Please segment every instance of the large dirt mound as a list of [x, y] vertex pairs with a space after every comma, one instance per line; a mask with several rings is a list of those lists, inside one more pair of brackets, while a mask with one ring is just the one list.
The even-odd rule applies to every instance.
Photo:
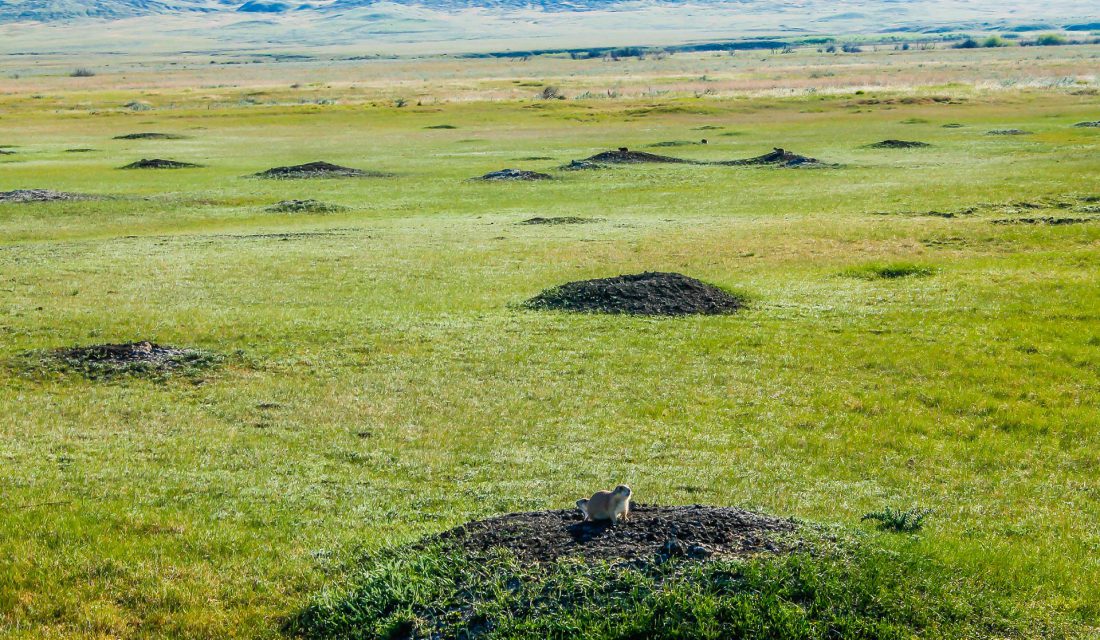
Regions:
[[505, 548], [525, 562], [550, 562], [562, 557], [579, 557], [588, 560], [622, 560], [647, 559], [657, 556], [680, 556], [702, 558], [713, 556], [744, 556], [762, 552], [775, 552], [782, 549], [778, 534], [795, 530], [795, 524], [791, 521], [730, 507], [693, 506], [659, 506], [633, 503], [629, 521], [612, 525], [608, 522], [584, 522], [578, 510], [556, 510], [513, 514], [467, 523], [429, 540], [456, 546], [472, 557], [485, 556], [494, 548]]
[[121, 169], [133, 170], [136, 169], [173, 169], [196, 168], [201, 167], [201, 165], [185, 162], [162, 159], [142, 159], [133, 163], [121, 167]]
[[147, 341], [129, 343], [92, 345], [58, 349], [48, 353], [46, 359], [64, 369], [74, 370], [93, 378], [108, 377], [126, 374], [149, 375], [165, 374], [175, 370], [186, 371], [195, 371], [213, 366], [221, 361], [220, 357], [202, 350], [161, 345]]
[[599, 153], [583, 160], [588, 163], [619, 164], [662, 163], [694, 164], [694, 161], [668, 156], [636, 151], [631, 151], [624, 147], [617, 150]]
[[20, 189], [6, 192], [0, 192], [0, 202], [22, 203], [64, 201], [71, 201], [91, 199], [90, 195], [61, 192], [43, 189]]
[[1084, 128], [1100, 128], [1100, 120], [1096, 121], [1089, 121], [1076, 123], [1073, 127]]
[[763, 155], [746, 159], [712, 163], [727, 166], [768, 165], [791, 167], [821, 164], [817, 159], [801, 155], [776, 147], [773, 151]]
[[277, 167], [255, 174], [255, 177], [273, 179], [297, 179], [330, 178], [381, 177], [387, 175], [379, 172], [371, 172], [342, 166], [322, 161], [317, 161], [299, 165]]
[[572, 282], [550, 289], [527, 301], [526, 306], [537, 309], [646, 315], [679, 315], [700, 314], [709, 315], [730, 313], [744, 306], [743, 300], [716, 287], [678, 273], [645, 272], [640, 274], [626, 275], [610, 278]]
[[553, 179], [550, 175], [543, 173], [532, 171], [508, 168], [502, 170], [491, 172], [479, 177], [478, 180], [493, 181], [525, 181], [546, 180]]
[[151, 132], [140, 132], [116, 136], [114, 139], [119, 140], [175, 140], [186, 139], [186, 136], [178, 134]]
[[878, 149], [899, 149], [922, 148], [932, 146], [928, 143], [917, 141], [909, 141], [893, 139], [888, 139], [879, 142], [867, 145], [867, 148]]

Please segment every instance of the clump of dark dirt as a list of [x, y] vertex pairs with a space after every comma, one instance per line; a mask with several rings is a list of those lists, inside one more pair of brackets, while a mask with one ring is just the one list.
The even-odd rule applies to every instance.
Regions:
[[425, 129], [457, 129], [457, 127], [453, 125], [447, 124], [441, 124], [435, 125], [426, 126]]
[[478, 180], [493, 181], [524, 181], [547, 180], [553, 178], [548, 174], [527, 170], [511, 169], [510, 168], [488, 173], [478, 178]]
[[1005, 136], [1016, 135], [1029, 135], [1032, 133], [1024, 130], [1016, 129], [1002, 129], [1000, 130], [991, 130], [986, 133], [989, 135], [1001, 135]]
[[879, 142], [867, 145], [867, 148], [878, 149], [905, 149], [930, 147], [931, 145], [927, 143], [918, 141], [908, 141], [892, 139], [888, 139]]
[[85, 153], [97, 151], [92, 148], [72, 148], [64, 150], [67, 153]]
[[960, 123], [949, 123], [942, 125], [942, 128], [947, 128], [951, 129], [958, 128], [964, 128], [965, 125], [964, 125]]
[[1091, 121], [1076, 123], [1073, 127], [1084, 128], [1100, 128], [1100, 120], [1096, 121]]
[[266, 208], [265, 211], [277, 213], [332, 213], [346, 210], [346, 207], [338, 205], [325, 203], [317, 200], [309, 199], [304, 200], [291, 200], [281, 201], [273, 205]]
[[0, 192], [0, 202], [20, 203], [43, 202], [87, 200], [92, 198], [92, 196], [81, 194], [61, 192], [43, 189], [20, 189], [15, 191]]
[[732, 313], [744, 306], [744, 300], [717, 287], [678, 273], [646, 272], [640, 274], [624, 275], [616, 277], [572, 282], [550, 289], [527, 301], [524, 305], [533, 309], [641, 315], [662, 315], [671, 316], [697, 314], [711, 315]]
[[560, 166], [559, 169], [568, 171], [585, 170], [596, 170], [609, 168], [609, 166], [605, 164], [583, 160], [571, 160], [568, 164]]
[[47, 353], [45, 359], [47, 363], [64, 370], [73, 370], [91, 378], [104, 378], [122, 375], [143, 375], [156, 376], [175, 372], [192, 373], [214, 366], [223, 360], [218, 356], [203, 350], [166, 346], [146, 341], [120, 344], [105, 344], [58, 349]]
[[665, 163], [694, 164], [694, 161], [644, 152], [631, 151], [625, 147], [616, 150], [599, 153], [583, 160], [583, 162], [602, 164], [629, 164], [652, 163]]
[[114, 139], [119, 140], [177, 140], [186, 139], [186, 136], [178, 134], [151, 132], [143, 132], [139, 133], [134, 133], [116, 136]]
[[255, 177], [270, 179], [298, 179], [331, 178], [384, 177], [388, 175], [383, 173], [366, 171], [342, 166], [322, 161], [318, 161], [299, 165], [277, 167], [255, 174]]
[[675, 147], [699, 145], [700, 144], [706, 144], [698, 141], [677, 140], [673, 141], [665, 141], [654, 143], [647, 146], [655, 148], [668, 147]]
[[143, 159], [119, 168], [128, 170], [145, 169], [174, 169], [197, 168], [201, 167], [202, 165], [192, 163], [162, 159]]
[[555, 217], [532, 217], [517, 224], [526, 225], [550, 225], [573, 224], [581, 224], [598, 222], [602, 220], [598, 218], [588, 218], [573, 216], [559, 216]]
[[631, 508], [630, 521], [613, 524], [609, 522], [584, 522], [577, 510], [556, 510], [511, 514], [465, 524], [426, 541], [456, 546], [471, 557], [488, 557], [493, 549], [504, 548], [526, 562], [551, 562], [563, 557], [578, 557], [588, 561], [609, 560], [647, 560], [655, 557], [741, 557], [767, 552], [780, 552], [784, 547], [778, 540], [784, 533], [794, 531], [796, 527], [792, 521], [730, 507], [692, 506], [659, 506], [634, 503]]
[[1037, 224], [1058, 226], [1062, 225], [1079, 224], [1097, 221], [1097, 218], [1062, 217], [1043, 216], [1039, 217], [1028, 217], [997, 219], [990, 221], [994, 224], [1004, 225], [1019, 224]]
[[793, 153], [781, 148], [774, 148], [772, 152], [763, 155], [747, 159], [713, 163], [728, 166], [755, 165], [771, 165], [785, 167], [792, 167], [822, 164], [817, 159]]
[[15, 155], [16, 152], [9, 150], [0, 148], [0, 155]]

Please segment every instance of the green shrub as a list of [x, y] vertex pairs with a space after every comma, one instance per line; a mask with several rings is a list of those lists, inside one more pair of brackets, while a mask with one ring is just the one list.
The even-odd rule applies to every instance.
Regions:
[[910, 533], [918, 531], [923, 527], [924, 520], [933, 512], [928, 509], [921, 509], [917, 508], [906, 510], [895, 509], [888, 506], [881, 510], [867, 513], [862, 517], [861, 521], [876, 520], [880, 529], [896, 532]]

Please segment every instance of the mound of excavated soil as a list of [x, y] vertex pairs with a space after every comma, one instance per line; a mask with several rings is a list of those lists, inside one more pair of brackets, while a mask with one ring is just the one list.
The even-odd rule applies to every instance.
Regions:
[[15, 155], [16, 152], [4, 149], [0, 149], [0, 155]]
[[1091, 121], [1076, 123], [1073, 127], [1086, 128], [1096, 128], [1100, 127], [1100, 120], [1096, 121]]
[[763, 155], [747, 159], [712, 163], [721, 165], [732, 166], [755, 165], [771, 165], [785, 167], [791, 167], [820, 164], [817, 159], [796, 154], [785, 150], [781, 148], [774, 148], [772, 152]]
[[97, 151], [92, 148], [72, 148], [64, 150], [67, 153], [85, 153]]
[[201, 165], [185, 162], [162, 159], [142, 159], [133, 163], [121, 167], [121, 169], [133, 170], [134, 169], [173, 169], [196, 168], [201, 167]]
[[995, 219], [991, 221], [994, 224], [1006, 225], [1017, 224], [1038, 224], [1055, 226], [1086, 223], [1097, 221], [1097, 218], [1061, 217], [1041, 216], [1043, 217], [1030, 217]]
[[60, 192], [56, 191], [41, 189], [22, 189], [12, 191], [0, 192], [0, 202], [24, 203], [37, 202], [70, 201], [90, 199], [91, 196], [81, 194]]
[[342, 166], [322, 161], [318, 161], [300, 165], [277, 167], [255, 174], [255, 177], [273, 179], [302, 179], [325, 178], [383, 177], [388, 174], [372, 172]]
[[113, 139], [120, 140], [173, 140], [186, 139], [186, 136], [178, 134], [151, 132], [143, 132], [139, 133], [134, 133], [117, 136]]
[[654, 506], [634, 503], [628, 521], [612, 525], [608, 522], [583, 522], [581, 514], [575, 510], [558, 510], [511, 514], [465, 524], [428, 540], [456, 546], [472, 557], [487, 556], [492, 549], [504, 547], [526, 562], [550, 562], [562, 557], [578, 557], [588, 560], [619, 560], [648, 559], [654, 556], [680, 556], [702, 558], [713, 556], [745, 556], [763, 552], [779, 552], [784, 548], [778, 540], [779, 534], [795, 530], [795, 526], [791, 521], [729, 507], [693, 506]]
[[880, 149], [904, 149], [930, 147], [931, 145], [927, 143], [918, 141], [908, 141], [892, 139], [888, 139], [879, 142], [867, 145], [867, 148]]
[[329, 213], [346, 210], [344, 206], [330, 204], [311, 199], [304, 200], [291, 200], [281, 201], [264, 209], [269, 212], [282, 213]]
[[1031, 132], [1018, 129], [1004, 129], [1002, 130], [991, 130], [986, 133], [989, 135], [1030, 135]]
[[572, 282], [550, 289], [527, 301], [526, 306], [536, 309], [645, 315], [680, 315], [699, 314], [710, 315], [730, 313], [744, 306], [743, 300], [709, 284], [677, 273], [646, 272], [640, 274], [626, 275], [610, 278]]
[[527, 225], [550, 225], [573, 224], [582, 224], [602, 221], [597, 218], [588, 218], [573, 216], [559, 216], [557, 217], [534, 217], [523, 221], [518, 224]]
[[129, 373], [140, 373], [151, 374], [164, 373], [177, 369], [190, 369], [205, 368], [216, 364], [219, 359], [212, 354], [201, 350], [180, 348], [144, 341], [124, 344], [105, 344], [59, 349], [49, 353], [52, 359], [66, 368], [74, 369], [92, 377], [99, 377]]
[[601, 164], [628, 164], [651, 163], [670, 163], [691, 164], [695, 161], [644, 152], [631, 151], [624, 147], [617, 150], [602, 152], [585, 159], [584, 162]]
[[544, 180], [553, 179], [550, 175], [543, 173], [525, 170], [511, 169], [510, 168], [488, 173], [478, 178], [479, 180], [494, 181], [525, 181]]

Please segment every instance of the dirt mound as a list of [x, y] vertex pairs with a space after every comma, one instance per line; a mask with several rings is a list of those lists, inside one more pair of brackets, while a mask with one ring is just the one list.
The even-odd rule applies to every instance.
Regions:
[[331, 213], [346, 210], [343, 206], [325, 203], [311, 199], [304, 200], [291, 200], [281, 201], [273, 205], [266, 208], [265, 211], [279, 213]]
[[559, 216], [557, 217], [534, 217], [523, 221], [517, 224], [528, 225], [550, 225], [573, 224], [580, 224], [598, 222], [602, 219], [594, 218], [588, 218], [573, 216]]
[[888, 139], [879, 142], [867, 145], [867, 148], [878, 149], [904, 149], [930, 147], [931, 145], [927, 143], [918, 141], [908, 141], [892, 139]]
[[382, 177], [388, 175], [377, 172], [371, 172], [342, 166], [322, 161], [317, 161], [299, 165], [277, 167], [255, 174], [255, 177], [271, 179], [296, 179], [329, 178]]
[[92, 148], [72, 148], [64, 150], [67, 153], [85, 153], [97, 151]]
[[91, 196], [81, 194], [60, 192], [56, 191], [41, 189], [22, 189], [4, 192], [0, 192], [0, 202], [22, 203], [39, 202], [70, 201], [91, 199]]
[[709, 315], [730, 313], [739, 309], [745, 304], [743, 300], [716, 287], [678, 273], [645, 272], [645, 273], [567, 283], [544, 292], [524, 303], [530, 308], [537, 309], [646, 315], [677, 315], [700, 314]]
[[612, 526], [609, 522], [583, 522], [581, 514], [575, 510], [557, 510], [511, 514], [469, 523], [443, 533], [432, 540], [457, 546], [472, 557], [487, 556], [493, 548], [504, 547], [526, 562], [551, 562], [562, 557], [578, 557], [588, 560], [626, 560], [676, 556], [703, 558], [714, 556], [744, 556], [762, 552], [777, 552], [783, 547], [776, 541], [778, 534], [794, 530], [795, 526], [791, 521], [729, 507], [693, 506], [659, 506], [634, 503], [629, 520]]
[[1100, 128], [1100, 120], [1096, 121], [1091, 121], [1076, 123], [1073, 127], [1084, 128]]
[[201, 165], [185, 162], [162, 159], [143, 159], [122, 167], [121, 169], [131, 170], [138, 169], [172, 169], [199, 168]]
[[486, 174], [476, 179], [490, 181], [525, 181], [544, 180], [553, 179], [550, 175], [543, 173], [525, 170], [511, 169], [504, 169]]
[[16, 152], [5, 149], [0, 148], [0, 155], [15, 155]]
[[206, 351], [161, 345], [147, 341], [120, 344], [105, 344], [59, 349], [48, 353], [47, 359], [64, 369], [74, 370], [93, 378], [109, 377], [126, 374], [147, 375], [165, 374], [173, 371], [192, 372], [212, 366], [220, 362], [220, 358]]
[[747, 159], [712, 163], [721, 165], [732, 166], [759, 165], [770, 165], [786, 167], [791, 167], [821, 164], [817, 159], [796, 154], [785, 150], [781, 148], [774, 148], [772, 152], [752, 158]]
[[694, 164], [694, 161], [644, 152], [631, 151], [624, 147], [617, 150], [599, 153], [583, 160], [583, 162], [602, 164], [628, 164], [651, 163], [667, 163]]
[[1041, 217], [1029, 217], [998, 219], [992, 220], [993, 224], [1005, 225], [1018, 224], [1038, 224], [1055, 226], [1086, 223], [1098, 220], [1098, 218], [1060, 217], [1043, 216]]
[[583, 170], [596, 170], [609, 168], [608, 165], [584, 160], [572, 160], [568, 164], [560, 166], [559, 169], [568, 171]]
[[986, 133], [989, 135], [1002, 135], [1006, 136], [1013, 135], [1029, 135], [1032, 133], [1024, 130], [1016, 129], [1002, 129], [1000, 130], [991, 130]]
[[952, 129], [959, 128], [963, 128], [966, 126], [960, 123], [948, 123], [943, 125], [942, 124], [942, 128], [947, 128]]
[[186, 139], [186, 136], [178, 134], [151, 132], [141, 132], [122, 135], [113, 138], [117, 140], [177, 140]]

